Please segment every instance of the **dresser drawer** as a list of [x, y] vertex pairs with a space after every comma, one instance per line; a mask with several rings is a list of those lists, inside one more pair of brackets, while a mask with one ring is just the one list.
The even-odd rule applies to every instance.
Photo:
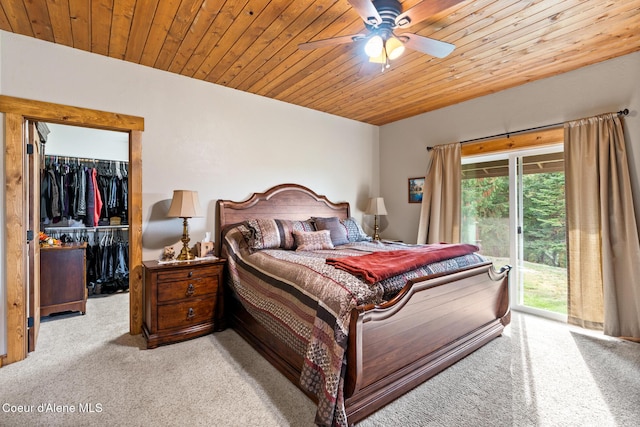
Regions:
[[186, 327], [209, 321], [212, 322], [214, 317], [216, 298], [212, 296], [208, 298], [200, 298], [178, 303], [158, 306], [158, 328], [162, 330], [166, 329]]
[[157, 298], [159, 303], [187, 298], [198, 297], [216, 293], [218, 285], [218, 276], [211, 276], [207, 277], [200, 277], [170, 282], [158, 283], [158, 293]]
[[157, 277], [157, 281], [158, 283], [179, 281], [203, 278], [218, 275], [221, 269], [221, 266], [214, 265], [212, 266], [185, 268], [158, 272]]

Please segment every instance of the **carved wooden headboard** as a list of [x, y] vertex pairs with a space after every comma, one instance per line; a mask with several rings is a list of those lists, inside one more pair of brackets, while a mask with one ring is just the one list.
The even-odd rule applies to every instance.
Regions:
[[282, 184], [271, 188], [263, 193], [254, 193], [247, 200], [238, 202], [227, 200], [218, 200], [216, 204], [216, 253], [219, 253], [222, 232], [225, 226], [240, 223], [249, 219], [267, 219], [306, 220], [312, 217], [337, 217], [344, 219], [350, 217], [350, 208], [348, 202], [335, 203], [330, 201], [323, 195], [319, 195], [304, 186], [293, 184]]

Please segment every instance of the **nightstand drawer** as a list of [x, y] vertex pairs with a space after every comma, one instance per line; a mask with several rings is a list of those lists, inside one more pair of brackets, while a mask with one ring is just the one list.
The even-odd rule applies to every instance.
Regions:
[[158, 283], [179, 281], [184, 280], [192, 280], [218, 275], [222, 267], [215, 265], [211, 266], [191, 268], [184, 268], [173, 270], [158, 272], [157, 279]]
[[162, 330], [189, 326], [194, 325], [208, 321], [213, 323], [215, 309], [216, 297], [210, 297], [208, 298], [196, 299], [174, 304], [158, 306], [158, 328]]
[[159, 303], [187, 298], [198, 297], [210, 294], [214, 294], [217, 292], [218, 282], [218, 276], [209, 276], [209, 277], [189, 279], [171, 282], [158, 283], [158, 293], [157, 298]]

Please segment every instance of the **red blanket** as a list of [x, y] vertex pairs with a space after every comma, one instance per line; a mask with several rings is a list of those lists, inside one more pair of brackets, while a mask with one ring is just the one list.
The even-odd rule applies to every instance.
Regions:
[[362, 277], [366, 282], [371, 284], [402, 273], [413, 270], [421, 266], [451, 258], [477, 252], [479, 247], [469, 244], [442, 244], [432, 244], [413, 249], [379, 252], [375, 252], [367, 255], [338, 258], [327, 258], [326, 263], [355, 275]]

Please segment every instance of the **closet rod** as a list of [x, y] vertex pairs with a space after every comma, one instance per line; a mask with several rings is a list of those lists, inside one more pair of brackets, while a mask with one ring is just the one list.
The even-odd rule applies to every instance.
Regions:
[[82, 162], [109, 162], [113, 163], [114, 162], [118, 162], [127, 164], [130, 162], [122, 160], [106, 159], [87, 158], [64, 155], [45, 154], [45, 159], [50, 158], [57, 158], [70, 159], [76, 161], [76, 160]]
[[[507, 136], [507, 138], [512, 135], [550, 128], [557, 127], [564, 125], [564, 122], [546, 125], [520, 130], [509, 132], [483, 137], [462, 141], [461, 140], [460, 144], [464, 144], [474, 142], [490, 139], [498, 138]], [[625, 109], [618, 111], [617, 114], [620, 115], [625, 116], [629, 114], [629, 109], [625, 107]], [[427, 147], [427, 151], [431, 151], [434, 147]]]
[[43, 225], [43, 230], [59, 231], [63, 231], [76, 232], [83, 231], [92, 232], [96, 231], [121, 230], [125, 231], [129, 229], [128, 225], [101, 226], [87, 227], [51, 226]]

